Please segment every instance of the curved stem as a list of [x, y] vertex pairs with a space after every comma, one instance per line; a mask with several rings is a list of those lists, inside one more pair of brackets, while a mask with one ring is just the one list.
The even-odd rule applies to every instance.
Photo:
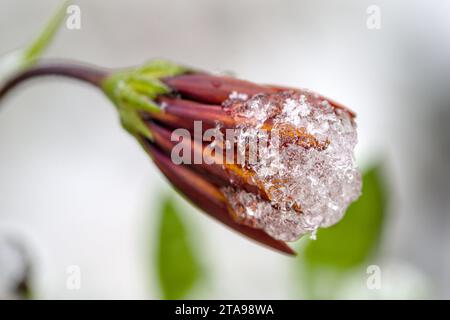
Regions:
[[109, 75], [109, 72], [100, 68], [96, 67], [72, 63], [66, 63], [50, 63], [37, 65], [20, 72], [14, 75], [4, 83], [0, 89], [0, 100], [11, 90], [24, 81], [37, 77], [46, 76], [61, 76], [79, 80], [101, 88], [103, 80]]

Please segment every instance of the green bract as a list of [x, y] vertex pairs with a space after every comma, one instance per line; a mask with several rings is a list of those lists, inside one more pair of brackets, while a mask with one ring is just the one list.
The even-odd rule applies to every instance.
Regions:
[[140, 116], [139, 112], [160, 112], [160, 106], [154, 100], [157, 96], [170, 93], [171, 89], [163, 83], [160, 79], [186, 73], [191, 70], [185, 67], [163, 60], [153, 60], [139, 67], [116, 72], [107, 77], [102, 84], [103, 89], [108, 96], [114, 103], [118, 110], [123, 127], [133, 135], [141, 135], [152, 140], [152, 134]]

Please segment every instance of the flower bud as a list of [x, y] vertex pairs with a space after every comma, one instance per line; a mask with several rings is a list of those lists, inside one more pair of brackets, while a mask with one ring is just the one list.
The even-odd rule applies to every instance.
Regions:
[[123, 126], [137, 139], [169, 181], [195, 205], [222, 223], [260, 243], [289, 254], [295, 253], [284, 241], [293, 241], [308, 233], [314, 237], [317, 228], [331, 226], [340, 220], [349, 204], [360, 195], [361, 179], [354, 162], [353, 151], [357, 141], [355, 114], [343, 106], [312, 91], [268, 85], [261, 85], [229, 77], [217, 76], [164, 61], [154, 61], [141, 67], [112, 72], [83, 67], [43, 66], [26, 71], [10, 81], [0, 91], [0, 97], [19, 82], [37, 75], [55, 74], [77, 78], [96, 85], [103, 90], [116, 106]]
[[[158, 98], [157, 102], [165, 106], [162, 113], [155, 116], [149, 115], [146, 121], [151, 131], [156, 133], [154, 142], [166, 155], [178, 144], [184, 143], [183, 151], [191, 152], [193, 159], [196, 153], [205, 156], [206, 144], [193, 141], [173, 142], [170, 135], [170, 128], [184, 127], [192, 133], [195, 121], [203, 121], [202, 133], [215, 127], [220, 134], [214, 142], [216, 147], [213, 161], [204, 158], [202, 163], [183, 163], [217, 187], [225, 198], [230, 215], [238, 223], [263, 230], [274, 238], [284, 241], [294, 241], [307, 232], [314, 237], [317, 228], [331, 226], [340, 220], [349, 204], [360, 195], [361, 177], [354, 164], [353, 150], [357, 141], [354, 113], [337, 103], [311, 91], [260, 85], [232, 78], [193, 73], [169, 77], [161, 80], [172, 89], [170, 94]], [[226, 129], [234, 129], [237, 134], [232, 140], [224, 140]], [[225, 154], [230, 148], [233, 152], [232, 161], [227, 161]]]

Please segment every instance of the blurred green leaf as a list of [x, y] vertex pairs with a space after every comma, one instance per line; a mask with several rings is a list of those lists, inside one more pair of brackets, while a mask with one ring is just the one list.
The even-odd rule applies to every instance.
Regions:
[[181, 299], [186, 298], [194, 287], [199, 282], [202, 272], [200, 262], [197, 260], [191, 239], [191, 235], [187, 227], [181, 218], [179, 213], [176, 209], [173, 197], [166, 197], [162, 204], [161, 220], [159, 226], [159, 233], [156, 264], [161, 291], [163, 299]]
[[24, 48], [18, 49], [0, 57], [0, 80], [2, 80], [11, 74], [20, 70], [31, 66], [37, 61], [51, 42], [63, 21], [66, 13], [66, 9], [68, 5], [69, 1], [64, 1], [48, 22], [36, 39], [31, 44]]
[[24, 50], [24, 64], [27, 65], [33, 62], [41, 56], [43, 52], [54, 37], [66, 15], [66, 11], [69, 1], [64, 1], [48, 22], [44, 28], [39, 35], [30, 46]]
[[337, 224], [329, 228], [318, 230], [316, 241], [309, 241], [304, 252], [304, 258], [306, 263], [312, 266], [325, 266], [346, 269], [359, 265], [371, 254], [378, 244], [381, 233], [383, 220], [385, 213], [386, 196], [382, 180], [381, 167], [378, 165], [366, 171], [363, 175], [363, 180], [362, 195], [357, 201], [350, 205], [343, 219]]

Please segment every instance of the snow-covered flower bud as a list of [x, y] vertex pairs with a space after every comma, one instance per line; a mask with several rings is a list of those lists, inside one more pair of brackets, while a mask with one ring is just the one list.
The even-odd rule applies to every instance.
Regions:
[[284, 241], [293, 241], [307, 233], [314, 235], [318, 228], [333, 225], [341, 219], [346, 209], [360, 194], [361, 179], [354, 162], [353, 151], [357, 141], [354, 113], [337, 103], [311, 91], [257, 84], [225, 76], [217, 76], [164, 61], [153, 61], [141, 67], [115, 71], [107, 71], [77, 66], [38, 66], [19, 75], [8, 83], [0, 92], [0, 97], [13, 86], [24, 79], [38, 75], [55, 74], [73, 77], [93, 83], [103, 90], [116, 106], [123, 126], [135, 136], [162, 172], [180, 192], [205, 212], [233, 229], [270, 247], [289, 254], [294, 252]]

